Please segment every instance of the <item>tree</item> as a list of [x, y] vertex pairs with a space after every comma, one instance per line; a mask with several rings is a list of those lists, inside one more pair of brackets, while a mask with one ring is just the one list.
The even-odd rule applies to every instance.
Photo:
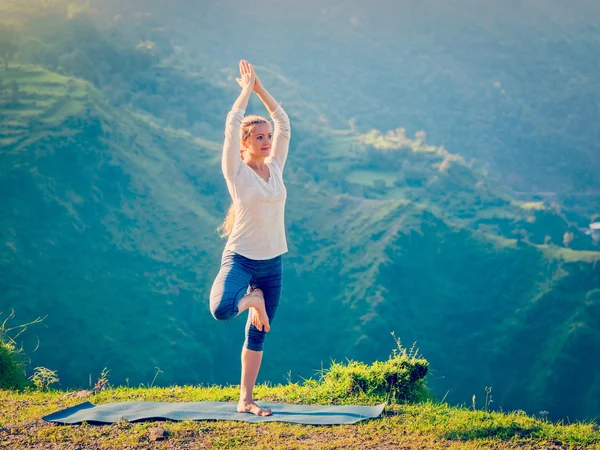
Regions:
[[17, 34], [15, 26], [0, 24], [0, 57], [2, 57], [4, 61], [5, 69], [8, 70], [8, 64], [13, 58], [16, 54], [18, 50], [18, 45], [16, 41]]

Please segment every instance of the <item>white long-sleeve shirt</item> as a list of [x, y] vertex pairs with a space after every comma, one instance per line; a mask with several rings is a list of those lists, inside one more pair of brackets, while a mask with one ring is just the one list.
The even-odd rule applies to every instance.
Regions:
[[282, 107], [278, 105], [275, 111], [270, 115], [274, 123], [274, 131], [270, 155], [265, 159], [270, 175], [267, 182], [240, 158], [241, 138], [241, 123], [245, 113], [244, 109], [234, 108], [227, 114], [222, 160], [222, 169], [235, 209], [235, 219], [232, 231], [224, 250], [231, 250], [250, 259], [259, 260], [271, 259], [288, 251], [284, 223], [284, 212], [287, 193], [282, 176], [283, 169], [287, 158], [291, 132], [289, 119]]

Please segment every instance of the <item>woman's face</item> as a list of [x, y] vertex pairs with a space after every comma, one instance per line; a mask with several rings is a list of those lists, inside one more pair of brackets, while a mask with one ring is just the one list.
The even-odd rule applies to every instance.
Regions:
[[247, 151], [254, 157], [267, 157], [270, 153], [272, 141], [272, 134], [270, 124], [266, 123], [259, 123], [254, 126], [254, 129], [248, 140], [242, 142]]

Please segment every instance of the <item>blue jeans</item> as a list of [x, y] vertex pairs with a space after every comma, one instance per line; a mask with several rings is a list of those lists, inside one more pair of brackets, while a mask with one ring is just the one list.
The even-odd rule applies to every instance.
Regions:
[[[282, 255], [266, 260], [255, 260], [247, 258], [230, 250], [225, 250], [222, 255], [221, 268], [212, 286], [210, 296], [210, 310], [214, 318], [221, 321], [227, 321], [237, 316], [239, 312], [238, 303], [243, 296], [250, 291], [250, 287], [261, 289], [264, 293], [266, 312], [271, 325], [280, 300], [282, 285]], [[256, 351], [262, 351], [266, 332], [261, 331], [252, 324], [249, 313], [245, 331], [246, 336], [244, 347]]]

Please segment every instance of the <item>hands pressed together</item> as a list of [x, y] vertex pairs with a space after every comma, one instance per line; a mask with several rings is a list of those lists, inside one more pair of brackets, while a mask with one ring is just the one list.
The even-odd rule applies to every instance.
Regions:
[[252, 65], [245, 60], [241, 60], [239, 64], [240, 70], [240, 78], [235, 78], [242, 90], [233, 107], [244, 110], [248, 107], [248, 102], [252, 92], [256, 93], [259, 98], [263, 103], [269, 112], [269, 114], [273, 114], [279, 106], [278, 102], [273, 97], [264, 87], [256, 74]]
[[262, 85], [256, 74], [252, 65], [245, 60], [241, 60], [239, 64], [241, 78], [236, 78], [236, 80], [242, 89], [250, 89], [256, 92], [261, 89], [262, 89]]

